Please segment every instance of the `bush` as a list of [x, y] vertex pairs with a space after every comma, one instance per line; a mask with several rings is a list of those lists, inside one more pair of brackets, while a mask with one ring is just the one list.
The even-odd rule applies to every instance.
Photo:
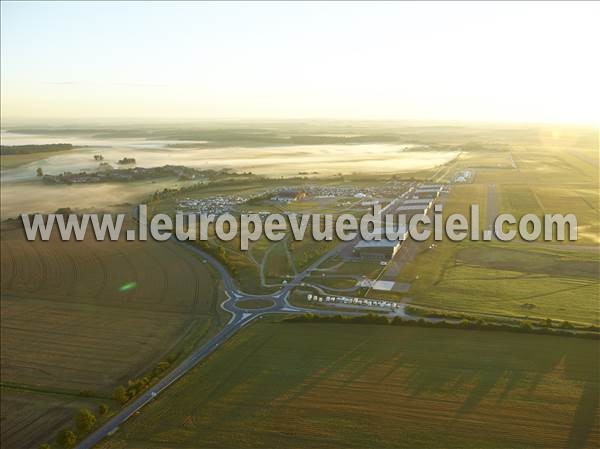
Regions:
[[163, 373], [169, 368], [171, 363], [167, 361], [162, 361], [157, 364], [157, 366], [153, 369], [152, 374], [153, 377], [157, 377], [159, 376]]
[[151, 384], [155, 381], [171, 366], [174, 361], [178, 358], [179, 354], [171, 355], [166, 361], [159, 362], [147, 376], [128, 380], [127, 385], [125, 386], [118, 386], [113, 392], [112, 397], [120, 403], [124, 404], [141, 393], [149, 388]]
[[575, 327], [568, 321], [563, 321], [560, 326], [563, 329], [572, 329]]
[[68, 429], [64, 429], [59, 432], [57, 436], [56, 441], [60, 446], [67, 448], [71, 448], [76, 444], [77, 440], [77, 436], [72, 430]]
[[125, 404], [129, 399], [129, 395], [128, 397], [127, 391], [124, 386], [119, 386], [114, 390], [113, 394], [113, 398], [122, 404]]
[[529, 331], [533, 330], [532, 324], [526, 321], [524, 321], [520, 323], [520, 329], [523, 331]]
[[96, 416], [88, 409], [80, 409], [75, 418], [77, 429], [81, 432], [88, 432], [95, 426], [96, 422]]
[[100, 404], [98, 408], [98, 414], [101, 416], [106, 415], [108, 412], [109, 411], [109, 407], [105, 404]]
[[129, 399], [136, 396], [143, 391], [149, 387], [150, 381], [149, 377], [143, 376], [145, 377], [129, 380], [126, 388], [126, 392]]

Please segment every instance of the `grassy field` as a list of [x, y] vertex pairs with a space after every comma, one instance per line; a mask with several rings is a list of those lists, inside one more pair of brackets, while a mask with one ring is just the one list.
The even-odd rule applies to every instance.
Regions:
[[287, 242], [285, 240], [278, 243], [273, 243], [274, 247], [266, 254], [266, 258], [264, 261], [264, 273], [267, 281], [274, 282], [281, 282], [287, 276], [294, 275], [294, 270], [291, 264], [291, 256], [288, 256], [286, 249]]
[[41, 441], [45, 441], [54, 431], [71, 422], [72, 418], [79, 409], [86, 408], [94, 411], [100, 403], [109, 405], [114, 409], [113, 404], [109, 399], [88, 398], [78, 397], [66, 394], [64, 395], [51, 392], [34, 392], [21, 389], [9, 389], [2, 387], [2, 399], [0, 403], [0, 413], [2, 417], [2, 448], [37, 448]]
[[52, 156], [64, 154], [68, 153], [68, 151], [47, 151], [43, 152], [26, 154], [0, 155], [0, 168], [5, 169], [9, 169], [19, 167], [39, 160], [48, 158]]
[[72, 408], [82, 402], [96, 403], [109, 401], [114, 388], [146, 372], [166, 357], [175, 357], [192, 342], [197, 342], [219, 326], [215, 281], [208, 269], [190, 253], [173, 243], [137, 242], [97, 242], [91, 237], [82, 242], [62, 242], [55, 236], [48, 242], [26, 242], [22, 229], [9, 228], [3, 225], [1, 236], [2, 295], [0, 305], [1, 309], [2, 447], [34, 447], [46, 440], [59, 428], [57, 419], [64, 424], [70, 421]]
[[[577, 245], [598, 245], [600, 241], [600, 195], [598, 190], [600, 171], [598, 155], [598, 130], [566, 129], [532, 129], [521, 133], [511, 132], [496, 135], [488, 144], [467, 145], [457, 162], [444, 180], [451, 181], [456, 170], [472, 169], [475, 174], [474, 184], [466, 187], [487, 192], [490, 186], [495, 186], [496, 194], [485, 199], [495, 201], [498, 213], [512, 213], [518, 218], [527, 213], [542, 214], [571, 213], [577, 216], [580, 233]], [[456, 196], [463, 196], [460, 189]], [[482, 206], [482, 214], [487, 210]]]
[[[380, 273], [383, 267], [380, 263], [380, 261], [358, 260], [345, 261], [338, 257], [336, 258], [331, 258], [320, 266], [320, 271], [326, 272], [331, 272], [337, 274], [359, 275], [374, 278]], [[317, 271], [313, 274], [318, 275], [319, 271]]]
[[598, 349], [598, 342], [568, 338], [491, 332], [357, 325], [273, 323], [266, 321], [247, 328], [207, 361], [198, 367], [124, 426], [101, 447], [105, 449], [143, 449], [204, 447], [217, 448], [296, 447], [317, 448], [339, 447], [420, 448], [593, 448], [600, 444], [599, 413]]
[[2, 219], [17, 217], [22, 213], [54, 213], [57, 209], [69, 207], [79, 212], [90, 211], [113, 211], [125, 207], [130, 210], [136, 204], [143, 203], [151, 193], [168, 188], [177, 188], [189, 185], [192, 181], [181, 181], [176, 178], [171, 177], [157, 179], [152, 181], [140, 180], [124, 183], [120, 182], [96, 184], [49, 185], [38, 179], [19, 182], [4, 182], [0, 191], [0, 211]]
[[520, 133], [512, 132], [495, 135], [491, 143], [468, 145], [444, 180], [451, 180], [455, 171], [470, 169], [476, 174], [472, 184], [454, 186], [450, 195], [443, 200], [445, 217], [452, 213], [467, 213], [469, 204], [480, 205], [480, 229], [487, 228], [496, 214], [511, 213], [518, 219], [525, 214], [575, 214], [578, 222], [578, 241], [546, 242], [541, 238], [531, 243], [518, 239], [510, 243], [492, 242], [439, 242], [435, 248], [428, 248], [432, 241], [425, 243], [417, 256], [402, 269], [396, 280], [412, 283], [407, 296], [416, 304], [447, 310], [457, 310], [463, 312], [565, 320], [600, 324], [599, 296], [600, 286], [600, 196], [597, 189], [599, 183], [598, 138], [576, 129], [531, 130]]
[[397, 280], [411, 283], [410, 295], [415, 304], [442, 309], [473, 313], [491, 313], [500, 315], [537, 318], [543, 319], [548, 318], [594, 324], [600, 324], [600, 312], [598, 308], [599, 275], [600, 259], [596, 252], [577, 252], [517, 243], [468, 242], [464, 243], [442, 242], [437, 248], [424, 250], [414, 261], [405, 268]]
[[325, 253], [333, 248], [341, 242], [336, 238], [331, 241], [315, 241], [309, 236], [300, 241], [292, 240], [290, 241], [289, 246], [294, 259], [294, 264], [299, 270], [303, 270]]
[[[282, 324], [268, 318], [244, 330], [125, 425], [103, 449], [306, 447], [507, 448], [584, 448], [600, 446], [598, 342], [585, 340], [511, 333], [328, 324]], [[72, 426], [72, 414], [81, 407], [95, 408], [100, 402], [119, 407], [110, 397], [114, 387], [143, 374], [166, 357], [186, 352], [220, 326], [219, 295], [207, 266], [173, 243], [25, 242], [19, 229], [3, 229], [1, 235], [1, 393], [2, 447], [36, 447], [63, 426]], [[599, 324], [600, 255], [598, 130], [537, 128], [393, 127], [389, 129], [395, 143], [425, 144], [427, 150], [461, 152], [449, 165], [402, 173], [379, 175], [356, 174], [303, 180], [309, 184], [370, 186], [396, 177], [406, 180], [452, 181], [458, 170], [473, 170], [474, 183], [454, 186], [450, 195], [443, 199], [445, 216], [457, 211], [467, 215], [470, 204], [480, 204], [480, 228], [487, 228], [495, 213], [575, 213], [579, 223], [579, 242], [442, 242], [431, 250], [427, 241], [395, 278], [410, 285], [410, 292], [384, 294], [437, 310]], [[245, 252], [239, 251], [239, 238], [229, 242], [210, 241], [210, 250], [221, 252], [243, 291], [267, 292], [276, 288], [261, 285], [261, 264], [267, 282], [279, 282], [294, 269], [303, 269], [338, 242], [315, 242], [309, 238], [285, 246], [262, 239]], [[156, 190], [193, 184], [176, 180], [122, 185], [40, 187], [38, 180], [2, 186], [2, 211], [31, 211], [70, 206], [101, 207], [139, 200]], [[209, 184], [190, 191], [174, 191], [150, 203], [152, 212], [173, 212], [179, 199], [232, 195], [251, 196], [293, 181], [251, 178], [234, 183]], [[340, 213], [340, 204], [308, 200], [280, 206], [257, 204], [246, 205], [255, 210]], [[324, 264], [325, 273], [377, 276], [383, 266], [369, 262], [344, 262], [337, 258]], [[349, 287], [354, 281], [325, 277], [330, 286]], [[280, 164], [272, 163], [272, 171], [279, 174]], [[386, 153], [377, 156], [385, 165]], [[312, 279], [323, 279], [317, 270]]]
[[247, 309], [257, 309], [269, 307], [273, 305], [273, 301], [265, 299], [250, 299], [246, 300], [238, 301], [236, 304], [237, 307]]
[[333, 277], [328, 277], [326, 274], [322, 273], [323, 274], [310, 276], [304, 279], [304, 282], [319, 285], [336, 289], [345, 289], [354, 287], [357, 283], [357, 280], [353, 278]]

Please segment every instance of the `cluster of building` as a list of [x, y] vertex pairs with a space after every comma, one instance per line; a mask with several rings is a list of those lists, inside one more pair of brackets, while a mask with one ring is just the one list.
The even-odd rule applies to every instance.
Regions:
[[218, 215], [223, 214], [231, 210], [235, 206], [247, 202], [249, 198], [246, 198], [238, 196], [219, 196], [201, 199], [194, 199], [186, 198], [179, 201], [177, 205], [178, 209], [177, 213], [201, 213], [209, 215], [213, 214]]
[[183, 180], [188, 180], [199, 179], [202, 175], [202, 171], [196, 169], [183, 166], [166, 165], [161, 167], [154, 167], [148, 168], [138, 167], [123, 169], [115, 169], [106, 162], [102, 162], [99, 170], [94, 172], [87, 172], [85, 171], [77, 173], [67, 172], [57, 175], [43, 175], [43, 181], [52, 184], [85, 184], [111, 182], [126, 182], [159, 178], [164, 177], [176, 177]]
[[[306, 186], [302, 187], [284, 187], [270, 190], [261, 194], [245, 198], [237, 196], [223, 196], [201, 199], [194, 199], [186, 198], [178, 202], [178, 208], [182, 210], [198, 212], [210, 214], [221, 214], [227, 212], [237, 205], [245, 203], [251, 199], [260, 198], [282, 203], [289, 203], [310, 197], [318, 199], [322, 198], [353, 197], [357, 199], [364, 199], [383, 194], [384, 190], [389, 189], [389, 187], [369, 187], [364, 189], [360, 189], [356, 187], [318, 186]], [[360, 204], [364, 206], [371, 206], [380, 202], [378, 200], [362, 201]], [[250, 213], [267, 214], [269, 212], [248, 212]], [[395, 186], [397, 195], [399, 186]]]
[[353, 197], [359, 199], [367, 198], [373, 194], [369, 189], [361, 189], [357, 187], [347, 186], [309, 186], [307, 189], [311, 196], [318, 199], [349, 197]]
[[[402, 182], [393, 182], [381, 186], [367, 187], [345, 186], [328, 186], [312, 185], [300, 187], [292, 187], [280, 188], [268, 193], [270, 200], [281, 202], [289, 202], [299, 200], [309, 196], [316, 199], [323, 199], [346, 198], [351, 197], [357, 199], [377, 198], [394, 196], [398, 195], [398, 192], [406, 188], [406, 183]], [[372, 205], [377, 203], [377, 201], [364, 201], [365, 205]]]
[[[454, 182], [459, 184], [472, 183], [473, 181], [473, 171], [471, 170], [464, 170], [456, 173], [454, 178]], [[514, 160], [512, 163], [514, 169]]]
[[401, 307], [401, 305], [393, 301], [363, 298], [339, 296], [321, 296], [310, 294], [307, 295], [307, 300], [311, 302], [328, 303], [335, 303], [349, 305], [356, 305], [360, 306], [393, 309], [397, 309]]
[[300, 188], [296, 188], [292, 187], [276, 189], [270, 199], [274, 201], [285, 202], [289, 202], [299, 200], [310, 196], [316, 199], [336, 198], [342, 196], [351, 196], [360, 192], [353, 188], [345, 187], [338, 187], [304, 186]]
[[274, 195], [269, 198], [272, 201], [289, 203], [290, 202], [297, 201], [306, 198], [307, 194], [306, 190], [302, 189], [288, 188], [278, 189], [274, 192]]
[[412, 218], [417, 215], [424, 216], [428, 214], [439, 195], [447, 190], [447, 186], [440, 184], [423, 184], [411, 187], [405, 195], [390, 202], [382, 211], [382, 217], [388, 214], [403, 215], [405, 218], [405, 223], [399, 223], [395, 224], [392, 230], [397, 237], [393, 239], [389, 239], [385, 236], [386, 230], [384, 224], [380, 224], [378, 230], [383, 238], [376, 240], [361, 240], [354, 247], [354, 253], [360, 257], [365, 259], [386, 260], [392, 259], [399, 251], [403, 242], [406, 238], [408, 234], [408, 227]]

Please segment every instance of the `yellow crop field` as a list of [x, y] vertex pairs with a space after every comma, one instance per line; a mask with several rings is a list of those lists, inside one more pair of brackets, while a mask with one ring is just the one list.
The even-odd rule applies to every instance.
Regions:
[[174, 243], [109, 241], [99, 242], [89, 237], [82, 241], [61, 242], [55, 234], [50, 241], [26, 242], [22, 228], [3, 224], [1, 239], [2, 295], [1, 299], [2, 399], [2, 445], [24, 447], [37, 444], [59, 427], [55, 422], [46, 422], [43, 416], [52, 408], [52, 416], [69, 420], [73, 414], [66, 411], [84, 402], [96, 403], [110, 401], [113, 388], [146, 372], [163, 359], [177, 355], [187, 340], [200, 338], [219, 325], [216, 306], [217, 300], [214, 281], [207, 267], [193, 255]]

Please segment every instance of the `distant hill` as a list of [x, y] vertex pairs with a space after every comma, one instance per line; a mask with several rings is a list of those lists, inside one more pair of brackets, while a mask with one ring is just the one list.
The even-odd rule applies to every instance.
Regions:
[[0, 155], [8, 155], [29, 154], [49, 152], [71, 150], [75, 147], [71, 144], [65, 143], [59, 143], [57, 144], [50, 144], [28, 145], [16, 145], [12, 146], [2, 145], [0, 147]]

